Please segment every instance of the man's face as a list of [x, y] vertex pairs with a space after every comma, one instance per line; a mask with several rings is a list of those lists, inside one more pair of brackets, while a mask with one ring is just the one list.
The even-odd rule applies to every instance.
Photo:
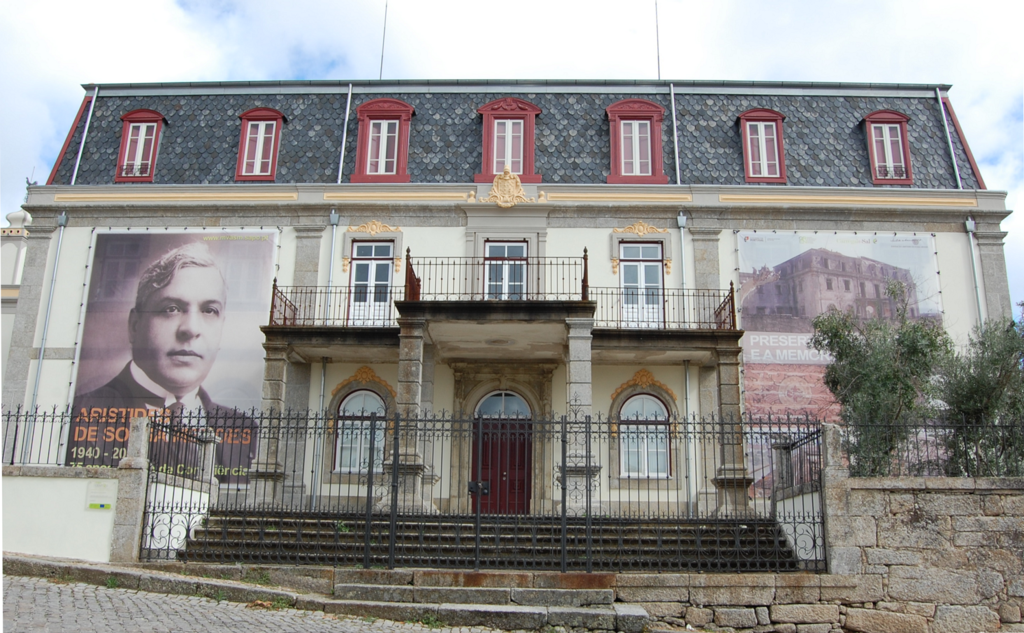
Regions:
[[129, 319], [129, 332], [134, 361], [150, 378], [176, 396], [184, 396], [199, 387], [208, 374], [219, 350], [224, 321], [226, 290], [219, 271], [209, 267], [186, 267], [178, 270], [168, 285], [152, 294], [141, 312], [132, 309]]

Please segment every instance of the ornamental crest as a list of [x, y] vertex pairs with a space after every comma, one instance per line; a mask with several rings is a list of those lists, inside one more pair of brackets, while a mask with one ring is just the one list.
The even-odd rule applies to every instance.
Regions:
[[489, 196], [481, 199], [480, 202], [493, 202], [502, 208], [510, 208], [521, 202], [536, 202], [535, 198], [527, 198], [518, 175], [511, 173], [510, 166], [506, 164], [502, 174], [495, 176]]
[[342, 388], [349, 384], [354, 382], [361, 383], [376, 383], [386, 388], [393, 397], [397, 397], [396, 391], [393, 387], [380, 377], [369, 366], [362, 366], [350, 377], [339, 383], [331, 392], [332, 396], [336, 395]]
[[369, 233], [372, 236], [384, 232], [401, 232], [401, 229], [397, 227], [392, 227], [377, 220], [373, 220], [356, 227], [349, 226], [348, 231], [351, 232]]
[[614, 391], [611, 397], [612, 401], [621, 393], [627, 389], [633, 387], [637, 387], [641, 389], [646, 389], [652, 386], [659, 387], [669, 394], [673, 400], [676, 400], [676, 396], [671, 388], [657, 380], [652, 373], [645, 369], [639, 369], [629, 381], [625, 382]]
[[639, 221], [634, 224], [621, 229], [613, 229], [613, 233], [632, 233], [642, 237], [650, 233], [669, 233], [668, 229], [661, 229], [653, 226], [642, 221]]

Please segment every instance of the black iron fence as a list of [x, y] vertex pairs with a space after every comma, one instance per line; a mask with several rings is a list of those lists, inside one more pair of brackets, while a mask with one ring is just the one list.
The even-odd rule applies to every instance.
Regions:
[[[770, 571], [775, 570], [825, 570], [820, 491], [820, 436], [816, 422], [805, 420], [743, 420], [741, 424], [709, 418], [642, 420], [556, 417], [540, 420], [429, 416], [412, 419], [374, 415], [344, 417], [311, 413], [237, 412], [212, 417], [200, 412], [153, 415], [148, 430], [150, 468], [141, 557], [146, 560], [173, 559], [210, 561], [481, 569]], [[116, 467], [129, 438], [129, 416], [95, 421], [61, 412], [32, 416], [18, 412], [5, 412], [5, 462]], [[728, 503], [730, 489], [739, 490], [739, 503]]]
[[1024, 416], [969, 417], [947, 414], [934, 415], [909, 414], [887, 423], [849, 419], [843, 425], [844, 447], [849, 456], [851, 476], [915, 476], [1024, 477]]
[[571, 301], [588, 300], [588, 277], [587, 256], [585, 251], [583, 257], [444, 257], [406, 258], [406, 299], [412, 301], [479, 301], [484, 300], [531, 301]]
[[589, 291], [590, 299], [596, 301], [595, 327], [625, 329], [736, 329], [733, 288], [719, 290], [715, 289], [703, 290], [670, 289], [664, 288], [630, 289], [614, 287], [591, 287]]

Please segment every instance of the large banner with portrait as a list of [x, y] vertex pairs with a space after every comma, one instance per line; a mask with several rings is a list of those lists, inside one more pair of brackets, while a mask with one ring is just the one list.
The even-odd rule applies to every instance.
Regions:
[[195, 478], [201, 469], [202, 438], [217, 437], [214, 472], [221, 483], [244, 484], [257, 448], [256, 424], [247, 411], [260, 408], [263, 376], [263, 335], [259, 327], [267, 322], [271, 300], [276, 231], [173, 231], [100, 232], [95, 239], [73, 406], [74, 419], [68, 438], [68, 465], [115, 466], [126, 451], [130, 418], [148, 416], [155, 423], [149, 441], [159, 443], [149, 453], [161, 472]]
[[765, 232], [745, 231], [738, 233], [740, 325], [746, 331], [743, 338], [745, 407], [753, 415], [805, 413], [831, 419], [839, 412], [821, 379], [829, 359], [808, 347], [814, 318], [832, 308], [855, 313], [861, 319], [895, 319], [897, 305], [886, 293], [886, 284], [894, 278], [907, 286], [908, 316], [912, 319], [932, 319], [940, 323], [942, 315], [934, 240], [930, 234], [912, 233], [885, 234], [842, 232]]

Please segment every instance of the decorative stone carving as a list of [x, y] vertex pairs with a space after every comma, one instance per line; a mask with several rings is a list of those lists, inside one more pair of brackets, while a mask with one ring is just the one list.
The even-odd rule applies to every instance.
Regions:
[[342, 260], [342, 272], [345, 273], [349, 272], [350, 261], [350, 257], [343, 257]]
[[331, 393], [332, 396], [336, 395], [342, 388], [349, 384], [354, 382], [365, 383], [376, 383], [386, 388], [393, 397], [397, 398], [397, 392], [391, 385], [381, 378], [368, 366], [362, 366], [350, 377], [344, 380], [334, 387]]
[[611, 261], [612, 267], [612, 271], [613, 275], [617, 275], [618, 274], [619, 264], [619, 259], [617, 258], [612, 258]]
[[627, 389], [633, 387], [637, 387], [645, 389], [651, 386], [659, 387], [669, 394], [673, 400], [677, 400], [676, 396], [672, 389], [659, 381], [646, 369], [641, 369], [628, 381], [625, 382], [616, 389], [611, 396], [612, 401], [621, 393]]
[[511, 173], [509, 165], [506, 164], [502, 174], [497, 175], [494, 180], [488, 197], [480, 199], [480, 202], [493, 202], [502, 208], [510, 208], [521, 202], [536, 202], [535, 198], [527, 198], [519, 177]]
[[394, 260], [394, 271], [396, 274], [401, 272], [402, 257], [395, 257]]
[[639, 221], [634, 224], [621, 229], [616, 228], [612, 230], [615, 233], [632, 233], [642, 237], [651, 233], [669, 233], [668, 229], [661, 229], [653, 226], [642, 221]]
[[672, 259], [668, 258], [664, 260], [664, 266], [666, 276], [671, 274]]
[[388, 232], [401, 232], [400, 227], [392, 227], [377, 220], [373, 220], [356, 227], [349, 226], [348, 232], [368, 233], [373, 236], [379, 233]]

